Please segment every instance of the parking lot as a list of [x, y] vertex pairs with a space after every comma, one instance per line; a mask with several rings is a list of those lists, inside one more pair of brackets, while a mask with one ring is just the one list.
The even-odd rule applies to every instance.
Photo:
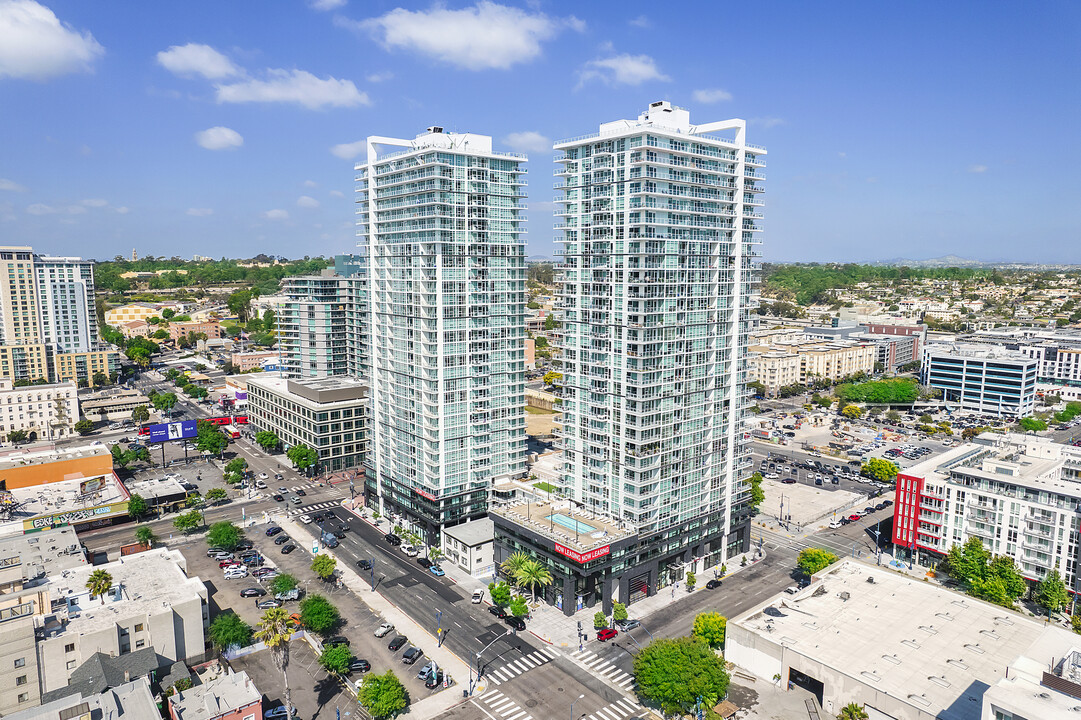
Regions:
[[[396, 651], [388, 650], [388, 643], [397, 634], [392, 632], [382, 639], [376, 638], [373, 633], [384, 621], [351, 593], [321, 580], [311, 570], [311, 538], [295, 538], [295, 543], [275, 544], [275, 538], [265, 536], [268, 525], [258, 524], [246, 530], [246, 537], [264, 557], [264, 567], [274, 567], [297, 578], [302, 592], [298, 601], [285, 601], [284, 606], [289, 612], [299, 612], [299, 601], [307, 594], [320, 593], [339, 609], [343, 622], [334, 632], [348, 638], [354, 657], [369, 660], [373, 673], [393, 669], [414, 701], [441, 690], [426, 688], [424, 681], [415, 677], [428, 661], [424, 657], [411, 666], [402, 664], [403, 653], [413, 645], [407, 643]], [[242, 579], [225, 580], [218, 561], [207, 557], [207, 544], [201, 538], [182, 549], [189, 564], [188, 572], [202, 577], [207, 586], [211, 608], [211, 620], [223, 609], [232, 609], [249, 625], [256, 626], [263, 611], [255, 606], [266, 597], [242, 598], [239, 593], [246, 588], [264, 588], [270, 581], [260, 581], [250, 576]], [[326, 688], [313, 688], [310, 679], [304, 687], [292, 686], [294, 703], [301, 708], [301, 717], [309, 719], [327, 698]], [[288, 544], [296, 544], [296, 551], [283, 555], [281, 551]], [[352, 679], [359, 681], [363, 675], [357, 673]], [[271, 690], [268, 699], [275, 699]], [[304, 643], [294, 642], [294, 647]]]

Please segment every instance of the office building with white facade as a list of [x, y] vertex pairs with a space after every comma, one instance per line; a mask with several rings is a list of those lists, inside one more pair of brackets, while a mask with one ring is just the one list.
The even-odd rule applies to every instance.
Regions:
[[1023, 417], [1033, 414], [1035, 407], [1037, 374], [1039, 362], [1023, 353], [992, 346], [961, 343], [940, 344], [925, 346], [920, 373], [920, 383], [941, 391], [944, 403], [965, 410], [1001, 417]]
[[899, 472], [893, 523], [893, 543], [918, 555], [923, 564], [937, 562], [954, 544], [962, 545], [975, 536], [995, 555], [1012, 556], [1023, 576], [1034, 583], [1056, 569], [1072, 592], [1078, 588], [1077, 563], [1081, 556], [1081, 449], [1032, 435], [984, 433], [969, 442]]
[[368, 270], [372, 433], [365, 492], [368, 504], [426, 536], [428, 543], [437, 544], [441, 528], [485, 516], [492, 483], [525, 474], [524, 366], [525, 282], [524, 156], [493, 151], [491, 137], [433, 127], [411, 140], [369, 136], [366, 163], [357, 165], [358, 242]]
[[604, 123], [596, 133], [555, 144], [562, 197], [557, 200], [564, 259], [556, 312], [561, 321], [563, 456], [559, 492], [567, 500], [544, 506], [534, 503], [493, 509], [497, 564], [520, 549], [544, 560], [555, 579], [545, 598], [569, 614], [578, 607], [633, 602], [683, 578], [685, 573], [720, 565], [749, 547], [749, 435], [743, 426], [748, 407], [748, 332], [757, 299], [762, 167], [765, 150], [747, 143], [742, 119], [692, 125], [689, 111], [658, 101], [635, 119]]

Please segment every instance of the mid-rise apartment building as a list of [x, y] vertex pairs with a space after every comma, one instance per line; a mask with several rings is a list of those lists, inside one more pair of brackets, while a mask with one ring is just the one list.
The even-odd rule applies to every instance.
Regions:
[[927, 345], [924, 350], [920, 373], [921, 383], [942, 392], [944, 402], [962, 409], [995, 416], [1022, 417], [1032, 414], [1035, 408], [1036, 384], [1039, 362], [1023, 353], [989, 345], [953, 343]]
[[72, 382], [14, 387], [12, 380], [0, 378], [0, 437], [6, 437], [11, 431], [25, 431], [29, 441], [58, 439], [71, 436], [73, 427], [80, 417], [76, 384]]
[[469, 133], [448, 133], [434, 126], [412, 140], [369, 136], [366, 163], [356, 165], [359, 245], [367, 258], [372, 412], [372, 443], [365, 489], [368, 503], [425, 535], [435, 545], [442, 527], [481, 517], [487, 512], [489, 490], [495, 481], [525, 474], [524, 365], [525, 258], [524, 237], [524, 156], [493, 151], [491, 137]]
[[348, 280], [328, 272], [322, 275], [288, 277], [284, 279], [280, 295], [281, 299], [275, 311], [276, 317], [280, 358], [279, 374], [291, 378], [309, 378], [344, 375], [349, 371], [349, 357], [347, 304], [349, 300]]
[[249, 376], [247, 380], [247, 410], [250, 423], [256, 431], [272, 431], [279, 437], [285, 448], [301, 444], [315, 449], [319, 455], [319, 465], [316, 471], [336, 471], [362, 467], [369, 450], [369, 388], [365, 383], [347, 376], [340, 376], [294, 380], [263, 373]]
[[119, 366], [118, 354], [101, 346], [98, 340], [94, 296], [93, 263], [80, 258], [37, 256], [29, 246], [0, 246], [0, 377], [16, 380], [69, 380], [91, 383], [95, 365], [108, 373]]
[[1053, 569], [1058, 571], [1072, 593], [1078, 591], [1078, 561], [1081, 557], [1081, 449], [1032, 435], [985, 433], [962, 445], [899, 472], [893, 523], [893, 543], [917, 553], [927, 562], [943, 557], [954, 544], [961, 545], [975, 536], [994, 554], [1013, 557], [1024, 577], [1037, 582]]
[[751, 311], [757, 306], [759, 223], [765, 150], [747, 143], [742, 119], [692, 125], [689, 111], [658, 101], [636, 118], [602, 124], [596, 133], [556, 144], [561, 209], [557, 212], [564, 257], [556, 310], [561, 317], [563, 462], [558, 484], [563, 501], [554, 505], [531, 503], [494, 509], [496, 564], [518, 550], [542, 559], [554, 576], [545, 598], [570, 615], [577, 607], [632, 602], [682, 578], [686, 571], [718, 565], [748, 548], [750, 434], [743, 433], [748, 404], [748, 335]]
[[994, 346], [1016, 351], [1038, 361], [1037, 376], [1040, 382], [1061, 385], [1081, 386], [1081, 331], [1071, 328], [1023, 327], [1000, 327], [963, 336], [961, 340], [966, 343]]

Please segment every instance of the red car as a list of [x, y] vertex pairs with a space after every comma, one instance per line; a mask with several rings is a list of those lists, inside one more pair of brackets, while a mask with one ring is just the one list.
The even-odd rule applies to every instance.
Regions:
[[612, 639], [618, 635], [618, 630], [611, 628], [606, 628], [598, 631], [597, 634], [597, 639], [600, 641], [606, 641]]
[[224, 560], [219, 563], [219, 568], [225, 568], [235, 566], [239, 567], [242, 564], [236, 560]]
[[857, 521], [861, 519], [861, 515], [857, 514], [853, 514], [849, 516], [848, 515], [848, 519], [853, 522]]

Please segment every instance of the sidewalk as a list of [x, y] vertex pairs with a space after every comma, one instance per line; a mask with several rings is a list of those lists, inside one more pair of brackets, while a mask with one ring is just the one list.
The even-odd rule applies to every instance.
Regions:
[[[470, 666], [446, 648], [438, 646], [437, 638], [426, 628], [416, 623], [379, 592], [372, 592], [370, 585], [347, 565], [339, 563], [338, 568], [344, 586], [373, 611], [395, 625], [396, 630], [415, 642], [426, 635], [431, 640], [424, 644], [425, 655], [436, 662], [456, 683], [444, 690], [410, 705], [406, 712], [396, 717], [414, 720], [427, 720], [467, 700], [460, 692], [469, 688]], [[306, 537], [307, 533], [302, 526], [290, 518], [273, 517], [274, 521], [289, 533], [291, 537]], [[310, 543], [297, 544], [310, 555], [312, 547]]]

